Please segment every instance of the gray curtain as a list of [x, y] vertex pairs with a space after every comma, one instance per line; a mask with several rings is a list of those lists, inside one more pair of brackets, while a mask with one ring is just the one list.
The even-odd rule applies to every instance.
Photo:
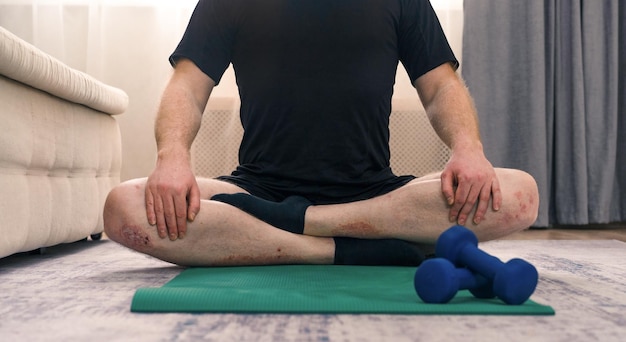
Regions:
[[464, 0], [463, 75], [476, 102], [486, 154], [495, 166], [519, 168], [535, 176], [539, 186], [541, 204], [536, 226], [577, 225], [626, 221], [626, 2], [619, 0], [530, 0], [524, 1]]

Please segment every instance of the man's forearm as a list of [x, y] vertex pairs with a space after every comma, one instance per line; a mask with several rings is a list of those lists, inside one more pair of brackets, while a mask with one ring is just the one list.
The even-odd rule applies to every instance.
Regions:
[[442, 65], [417, 80], [415, 84], [432, 126], [444, 143], [454, 151], [469, 149], [477, 149], [482, 151], [477, 114], [471, 97], [464, 83], [449, 65]]
[[477, 115], [471, 98], [466, 88], [461, 80], [450, 82], [438, 90], [431, 102], [427, 108], [427, 113], [433, 127], [441, 139], [454, 151], [468, 149], [477, 149], [482, 150]]
[[188, 157], [191, 146], [200, 127], [203, 112], [215, 83], [207, 76], [198, 69], [192, 61], [183, 58], [177, 64], [171, 79], [163, 93], [155, 125], [155, 134], [159, 158], [171, 155], [175, 156], [184, 155]]
[[158, 155], [159, 158], [170, 156], [188, 156], [191, 145], [199, 129], [202, 115], [201, 111], [195, 103], [193, 97], [185, 88], [175, 84], [169, 84], [163, 95], [155, 124], [155, 133]]

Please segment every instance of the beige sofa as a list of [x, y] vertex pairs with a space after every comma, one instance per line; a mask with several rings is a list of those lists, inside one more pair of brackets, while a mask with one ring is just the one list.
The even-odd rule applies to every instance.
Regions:
[[90, 236], [97, 239], [103, 231], [102, 216], [103, 203], [109, 190], [120, 181], [121, 155], [121, 139], [118, 124], [112, 115], [124, 113], [128, 103], [128, 96], [121, 90], [107, 85], [58, 61], [0, 27], [0, 258], [19, 252], [31, 251], [58, 244], [78, 241]]

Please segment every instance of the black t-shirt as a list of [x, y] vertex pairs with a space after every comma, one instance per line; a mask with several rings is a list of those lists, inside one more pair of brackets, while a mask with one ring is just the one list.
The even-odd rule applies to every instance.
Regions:
[[181, 57], [190, 59], [215, 82], [219, 82], [229, 63], [233, 64], [241, 102], [241, 120], [245, 132], [240, 148], [238, 169], [232, 174], [281, 189], [289, 189], [293, 193], [305, 194], [369, 186], [395, 178], [389, 164], [389, 120], [394, 81], [399, 60], [403, 63], [412, 81], [441, 64], [448, 62], [458, 65], [432, 8], [426, 0], [200, 0], [180, 43], [170, 59], [173, 65]]

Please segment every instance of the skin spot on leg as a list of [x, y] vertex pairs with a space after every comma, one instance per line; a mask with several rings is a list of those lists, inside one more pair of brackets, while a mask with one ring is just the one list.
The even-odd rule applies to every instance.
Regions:
[[528, 205], [524, 203], [520, 203], [520, 212], [522, 213], [526, 213], [528, 210]]
[[235, 255], [233, 254], [217, 259], [214, 265], [219, 266], [239, 266], [262, 265], [269, 265], [282, 264], [285, 262], [281, 262], [282, 255], [281, 253], [273, 255], [259, 255], [255, 256], [247, 255]]
[[519, 202], [519, 212], [522, 214], [528, 214], [535, 206], [534, 204], [535, 200], [532, 194], [527, 194], [526, 199], [527, 200], [523, 200], [521, 194], [518, 198]]
[[349, 236], [353, 237], [370, 236], [374, 235], [379, 232], [373, 225], [367, 222], [359, 221], [355, 222], [352, 222], [340, 225], [338, 229], [335, 229], [333, 233], [338, 236]]
[[528, 201], [531, 206], [534, 205], [534, 195], [533, 197], [530, 193], [528, 196]]
[[524, 193], [521, 191], [517, 191], [513, 194], [517, 200], [517, 211], [515, 214], [515, 219], [519, 218], [520, 215], [527, 214], [529, 211], [533, 206], [533, 199], [531, 195], [524, 196]]
[[124, 240], [126, 246], [132, 249], [139, 250], [144, 250], [153, 247], [149, 235], [139, 227], [133, 226], [126, 226], [122, 228], [121, 233]]
[[512, 223], [516, 221], [518, 214], [509, 212], [505, 212], [499, 217], [498, 221], [498, 225], [501, 226], [508, 226], [512, 224]]

